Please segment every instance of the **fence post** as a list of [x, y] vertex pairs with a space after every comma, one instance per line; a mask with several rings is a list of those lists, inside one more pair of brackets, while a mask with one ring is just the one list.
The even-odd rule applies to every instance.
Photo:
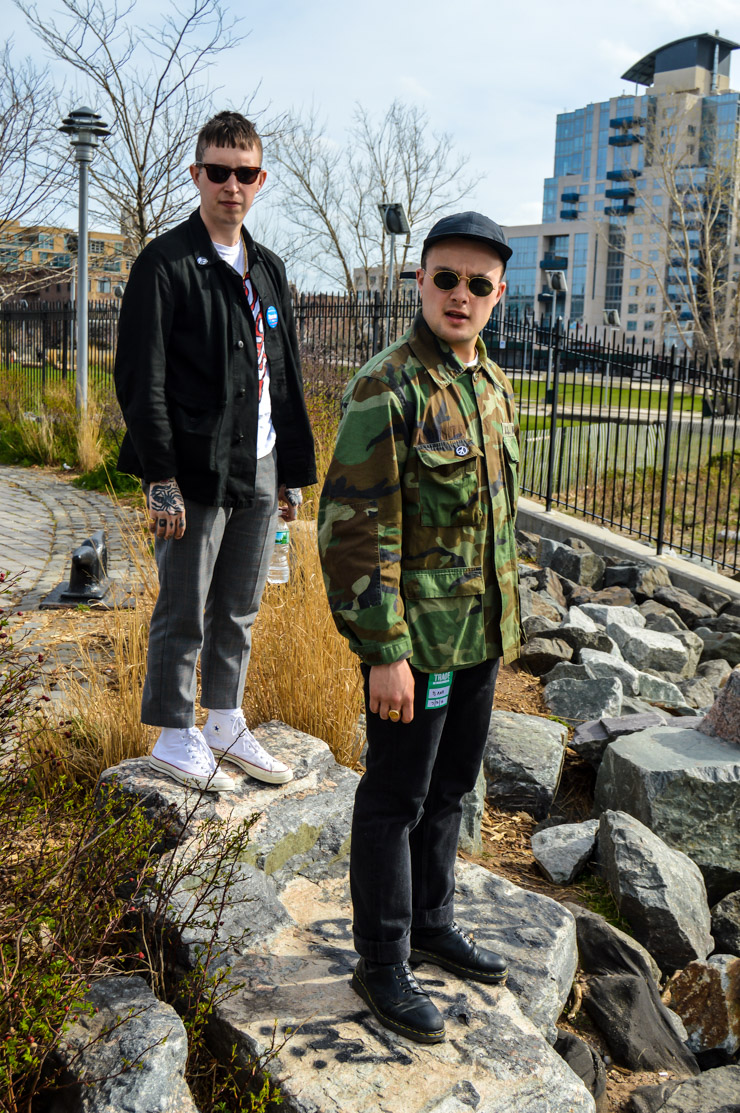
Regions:
[[674, 345], [671, 350], [671, 363], [665, 427], [665, 433], [663, 457], [656, 548], [657, 554], [661, 555], [663, 551], [668, 488], [668, 475], [670, 459], [670, 445], [672, 429], [672, 417], [675, 393], [676, 377], [676, 350]]
[[548, 455], [548, 467], [546, 491], [546, 511], [551, 511], [553, 499], [553, 486], [555, 459], [555, 443], [557, 430], [560, 359], [560, 333], [557, 329], [554, 334], [550, 334], [551, 349], [548, 358], [548, 363], [552, 358], [552, 373], [550, 427], [550, 435]]
[[371, 354], [374, 355], [380, 350], [378, 339], [379, 325], [381, 314], [380, 295], [378, 290], [375, 290], [373, 297], [372, 335], [372, 349]]

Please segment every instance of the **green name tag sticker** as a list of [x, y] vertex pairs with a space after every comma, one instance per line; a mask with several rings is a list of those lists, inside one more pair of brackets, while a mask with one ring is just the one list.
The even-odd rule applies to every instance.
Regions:
[[448, 702], [454, 674], [451, 670], [443, 673], [429, 674], [427, 692], [425, 705], [425, 709], [433, 709], [445, 707]]

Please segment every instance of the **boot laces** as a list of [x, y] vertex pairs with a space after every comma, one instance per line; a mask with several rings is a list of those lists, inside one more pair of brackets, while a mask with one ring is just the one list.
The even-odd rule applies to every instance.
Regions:
[[397, 964], [395, 972], [397, 981], [401, 990], [404, 994], [420, 993], [424, 992], [415, 977], [407, 961], [404, 961]]

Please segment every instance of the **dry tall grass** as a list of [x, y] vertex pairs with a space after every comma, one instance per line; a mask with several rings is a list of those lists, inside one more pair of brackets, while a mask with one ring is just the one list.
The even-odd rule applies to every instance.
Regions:
[[245, 698], [245, 713], [250, 726], [275, 718], [326, 741], [339, 763], [352, 767], [356, 762], [362, 745], [356, 726], [363, 704], [357, 659], [335, 628], [324, 592], [313, 522], [301, 521], [291, 527], [291, 578], [287, 584], [268, 585], [254, 629], [253, 646]]
[[104, 462], [102, 422], [102, 408], [94, 401], [90, 400], [85, 414], [78, 419], [76, 429], [76, 446], [77, 464], [83, 472], [91, 471]]

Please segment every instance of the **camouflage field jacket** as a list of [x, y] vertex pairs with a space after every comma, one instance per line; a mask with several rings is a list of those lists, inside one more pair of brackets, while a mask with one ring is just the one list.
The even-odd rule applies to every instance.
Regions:
[[362, 368], [347, 387], [338, 438], [321, 497], [318, 530], [325, 585], [336, 626], [364, 662], [371, 665], [406, 659], [423, 672], [434, 672], [467, 667], [500, 655], [507, 662], [518, 656], [520, 631], [514, 525], [518, 487], [519, 435], [512, 388], [502, 371], [488, 357], [482, 340], [477, 341], [479, 365], [467, 370], [446, 344], [435, 337], [419, 314], [409, 332]]

